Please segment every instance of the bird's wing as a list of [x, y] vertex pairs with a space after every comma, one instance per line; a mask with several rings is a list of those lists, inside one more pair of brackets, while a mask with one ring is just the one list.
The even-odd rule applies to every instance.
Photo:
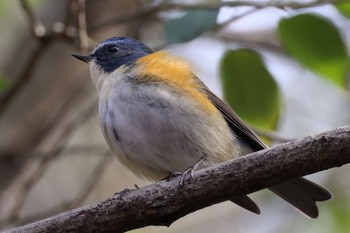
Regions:
[[263, 142], [257, 135], [255, 132], [248, 128], [248, 127], [232, 109], [218, 97], [213, 93], [206, 87], [204, 89], [208, 97], [216, 107], [223, 115], [229, 126], [232, 130], [239, 138], [246, 143], [249, 143], [249, 147], [254, 151], [255, 151], [267, 148], [267, 147]]
[[[331, 192], [319, 185], [303, 178], [297, 178], [269, 187], [269, 189], [286, 201], [309, 217], [314, 218], [318, 217], [318, 209], [316, 205], [316, 201], [325, 201], [331, 198], [332, 196]], [[267, 147], [257, 135], [250, 129], [246, 125], [230, 107], [214, 94], [204, 84], [204, 90], [211, 101], [223, 115], [232, 131], [254, 151], [264, 149]], [[241, 206], [253, 212], [258, 213], [258, 207], [250, 199], [245, 196], [231, 200]]]

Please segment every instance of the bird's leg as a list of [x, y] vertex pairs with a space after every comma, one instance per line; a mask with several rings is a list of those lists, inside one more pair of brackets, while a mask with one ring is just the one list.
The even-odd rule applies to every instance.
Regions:
[[203, 161], [204, 159], [203, 157], [193, 165], [186, 170], [182, 173], [181, 178], [179, 184], [182, 186], [184, 183], [185, 176], [189, 173], [190, 173], [191, 178], [194, 179], [194, 173]]
[[203, 157], [199, 160], [193, 165], [187, 169], [183, 172], [172, 172], [165, 178], [162, 180], [171, 180], [171, 179], [176, 177], [181, 176], [181, 178], [179, 184], [182, 186], [184, 183], [185, 176], [189, 173], [190, 173], [191, 178], [194, 179], [194, 173], [203, 161], [204, 159]]

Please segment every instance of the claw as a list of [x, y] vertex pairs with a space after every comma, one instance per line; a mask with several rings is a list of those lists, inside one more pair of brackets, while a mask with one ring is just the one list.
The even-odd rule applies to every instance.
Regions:
[[182, 186], [184, 185], [184, 181], [187, 174], [190, 173], [191, 178], [194, 180], [194, 173], [198, 168], [200, 164], [204, 161], [204, 158], [203, 157], [192, 166], [183, 172], [180, 179], [179, 185]]
[[[192, 168], [193, 167], [190, 168], [186, 170], [184, 170], [186, 171], [182, 173], [179, 184], [181, 186], [185, 185], [184, 184], [184, 180], [186, 176], [190, 171], [191, 173]], [[193, 178], [191, 174], [192, 180]]]

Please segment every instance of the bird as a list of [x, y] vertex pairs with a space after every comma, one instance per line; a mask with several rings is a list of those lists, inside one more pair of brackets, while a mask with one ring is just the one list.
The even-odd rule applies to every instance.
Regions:
[[[88, 55], [72, 54], [72, 56], [88, 64], [92, 81], [99, 94], [99, 104], [98, 109], [100, 124], [105, 140], [120, 162], [132, 171], [136, 176], [155, 181], [164, 179], [173, 173], [184, 172], [198, 164], [200, 169], [267, 148], [263, 141], [240, 118], [233, 109], [211, 91], [195, 74], [189, 62], [175, 56], [164, 50], [154, 51], [142, 42], [128, 37], [112, 37], [100, 42]], [[319, 213], [316, 202], [329, 200], [332, 196], [331, 192], [325, 188], [300, 176], [268, 188], [310, 218], [317, 218]], [[247, 196], [243, 195], [232, 199], [236, 204], [256, 214], [260, 214], [260, 210], [256, 203]]]

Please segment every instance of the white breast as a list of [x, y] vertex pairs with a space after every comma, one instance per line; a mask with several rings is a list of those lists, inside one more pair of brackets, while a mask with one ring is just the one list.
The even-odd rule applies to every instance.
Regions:
[[117, 155], [120, 161], [132, 170], [137, 175], [153, 179], [160, 179], [165, 177], [171, 172], [180, 172], [187, 169], [203, 157], [207, 158], [205, 163], [210, 164], [224, 161], [239, 155], [240, 153], [238, 146], [225, 121], [221, 116], [212, 116], [205, 113], [190, 99], [180, 95], [170, 88], [165, 88], [156, 83], [150, 84], [136, 82], [129, 76], [124, 75], [120, 72], [116, 72], [110, 77], [105, 79], [100, 90], [99, 114], [102, 130], [109, 145]]

